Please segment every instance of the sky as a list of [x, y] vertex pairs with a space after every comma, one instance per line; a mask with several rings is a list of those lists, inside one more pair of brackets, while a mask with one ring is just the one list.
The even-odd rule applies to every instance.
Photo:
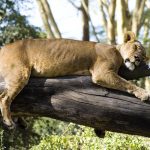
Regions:
[[[59, 28], [63, 38], [77, 39], [80, 40], [82, 39], [82, 19], [80, 11], [76, 11], [78, 10], [72, 6], [68, 1], [69, 0], [48, 0], [52, 10], [52, 12]], [[28, 16], [28, 19], [29, 23], [35, 26], [41, 27], [44, 31], [43, 25], [38, 7], [36, 0], [32, 0], [32, 3], [25, 3], [23, 7], [23, 8], [20, 9], [21, 14]], [[90, 15], [92, 19], [92, 23], [93, 23], [95, 27], [100, 27], [101, 22], [100, 13], [98, 6], [97, 0], [90, 0]], [[131, 9], [133, 8], [135, 4], [135, 0], [131, 0], [130, 3], [129, 8]], [[79, 7], [80, 5], [80, 0], [73, 0], [78, 3], [77, 4]], [[94, 37], [92, 40], [93, 41], [95, 41]]]
[[[81, 40], [82, 38], [82, 19], [80, 11], [76, 11], [78, 10], [72, 6], [68, 1], [69, 0], [48, 0], [50, 4], [55, 20], [56, 21], [61, 33], [62, 33], [63, 37], [64, 38], [77, 39]], [[41, 27], [43, 30], [43, 25], [36, 1], [37, 0], [33, 0], [33, 3], [27, 3], [25, 7], [25, 3], [23, 9], [20, 9], [21, 14], [24, 15], [28, 16], [29, 23], [35, 26]], [[99, 26], [100, 22], [100, 15], [98, 9], [98, 5], [94, 2], [98, 0], [94, 0], [90, 2], [90, 9], [92, 21], [95, 26]], [[75, 0], [78, 2], [80, 2], [80, 0]], [[80, 3], [76, 3], [79, 5], [80, 7]], [[26, 9], [26, 8], [30, 8], [31, 9]], [[93, 40], [95, 40], [94, 38]], [[93, 8], [95, 9], [92, 9]]]
[[[80, 39], [81, 37], [82, 28], [81, 25], [81, 14], [66, 0], [49, 0], [50, 5], [52, 10], [52, 12], [59, 28], [64, 38], [71, 38]], [[33, 0], [33, 3], [31, 4], [27, 4], [29, 5], [27, 6], [31, 8], [28, 10], [23, 10], [22, 8], [21, 13], [28, 16], [29, 16], [28, 19], [30, 23], [31, 24], [35, 26], [42, 27], [40, 28], [44, 29], [37, 3], [36, 4], [36, 0]]]

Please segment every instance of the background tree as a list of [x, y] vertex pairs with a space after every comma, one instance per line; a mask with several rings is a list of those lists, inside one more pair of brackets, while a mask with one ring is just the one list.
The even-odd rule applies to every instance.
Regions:
[[47, 0], [36, 0], [39, 7], [39, 8], [43, 22], [45, 28], [47, 33], [47, 37], [50, 38], [61, 38], [61, 34], [59, 30], [56, 22], [54, 18], [49, 4]]
[[123, 42], [123, 36], [126, 31], [129, 30], [133, 31], [137, 36], [139, 35], [141, 28], [142, 30], [143, 25], [145, 25], [149, 17], [148, 15], [147, 17], [147, 12], [149, 12], [149, 10], [146, 4], [147, 1], [145, 0], [136, 0], [135, 3], [135, 7], [131, 10], [129, 10], [129, 1], [127, 0], [113, 0], [109, 1], [103, 0], [98, 0], [101, 16], [102, 24], [104, 28], [106, 33], [107, 33], [108, 43], [116, 43], [115, 37], [117, 37], [118, 41], [117, 39], [118, 44]]
[[87, 12], [85, 11], [89, 11], [88, 4], [89, 6], [89, 1], [87, 0], [82, 0], [81, 5], [82, 16], [83, 28], [83, 35], [82, 39], [85, 41], [89, 41], [89, 35], [90, 37], [89, 32], [89, 16]]
[[51, 26], [48, 20], [48, 15], [47, 17], [46, 10], [44, 8], [43, 4], [42, 4], [41, 0], [37, 0], [37, 3], [39, 7], [39, 12], [40, 10], [41, 17], [43, 21], [43, 24], [46, 31], [47, 38], [55, 38], [54, 34], [51, 28]]
[[28, 23], [28, 22], [25, 16], [22, 16], [19, 12], [15, 7], [15, 2], [17, 1], [7, 0], [1, 0], [0, 3], [0, 9], [2, 13], [3, 11], [3, 14], [2, 18], [4, 18], [0, 20], [0, 46], [4, 45], [6, 43], [10, 43], [15, 41], [18, 40], [26, 38], [35, 38], [40, 37], [40, 28], [34, 27]]
[[103, 0], [105, 1], [101, 0], [98, 0], [99, 7], [101, 14], [101, 19], [100, 19], [102, 22], [103, 28], [104, 26], [105, 31], [107, 34], [108, 43], [113, 44], [117, 43], [116, 42], [115, 37], [115, 24], [116, 26], [115, 20], [115, 16], [116, 4], [116, 0], [107, 1]]

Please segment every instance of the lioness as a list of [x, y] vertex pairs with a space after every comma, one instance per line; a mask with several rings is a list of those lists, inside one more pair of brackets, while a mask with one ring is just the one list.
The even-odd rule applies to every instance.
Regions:
[[3, 118], [4, 124], [8, 126], [11, 130], [15, 127], [15, 123], [12, 121], [10, 111], [10, 105], [13, 99], [15, 98], [28, 82], [30, 76], [41, 77], [53, 77], [78, 74], [81, 75], [87, 73], [91, 74], [93, 82], [104, 87], [125, 91], [134, 95], [139, 98], [143, 101], [148, 99], [149, 95], [147, 91], [131, 83], [120, 77], [117, 73], [121, 65], [125, 64], [130, 70], [134, 70], [136, 66], [140, 65], [140, 62], [144, 60], [146, 56], [145, 50], [139, 41], [137, 41], [133, 32], [130, 31], [125, 34], [124, 43], [120, 45], [106, 45], [94, 42], [88, 42], [71, 40], [63, 39], [56, 39], [52, 40], [48, 39], [33, 39], [18, 41], [12, 44], [9, 44], [1, 48], [0, 53], [0, 74], [3, 79], [4, 77], [5, 85], [5, 89], [0, 96], [0, 106]]

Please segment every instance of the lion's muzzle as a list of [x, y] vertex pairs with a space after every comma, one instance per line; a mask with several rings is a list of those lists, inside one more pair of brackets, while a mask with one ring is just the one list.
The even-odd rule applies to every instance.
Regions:
[[130, 70], [133, 71], [137, 65], [138, 67], [141, 61], [139, 57], [138, 56], [134, 56], [134, 59], [133, 57], [132, 62], [129, 58], [125, 59], [125, 61], [124, 62], [126, 67]]

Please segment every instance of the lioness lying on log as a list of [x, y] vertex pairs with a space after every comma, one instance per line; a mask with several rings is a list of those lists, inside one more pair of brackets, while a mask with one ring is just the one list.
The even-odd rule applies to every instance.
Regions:
[[140, 62], [145, 60], [146, 56], [145, 50], [139, 41], [136, 40], [134, 33], [129, 31], [125, 34], [124, 43], [120, 45], [107, 45], [94, 42], [88, 42], [72, 40], [62, 39], [35, 39], [24, 40], [18, 41], [14, 43], [6, 45], [0, 49], [0, 76], [4, 79], [5, 83], [5, 90], [1, 93], [0, 98], [0, 106], [3, 118], [4, 124], [8, 126], [9, 130], [15, 128], [15, 124], [12, 120], [10, 112], [10, 107], [11, 103], [28, 82], [30, 76], [41, 77], [53, 77], [71, 75], [76, 75], [91, 74], [93, 83], [95, 83], [104, 87], [125, 91], [134, 95], [143, 101], [148, 99], [149, 93], [143, 89], [131, 83], [120, 77], [117, 73], [121, 65], [125, 64], [128, 69], [133, 70], [140, 64]]

